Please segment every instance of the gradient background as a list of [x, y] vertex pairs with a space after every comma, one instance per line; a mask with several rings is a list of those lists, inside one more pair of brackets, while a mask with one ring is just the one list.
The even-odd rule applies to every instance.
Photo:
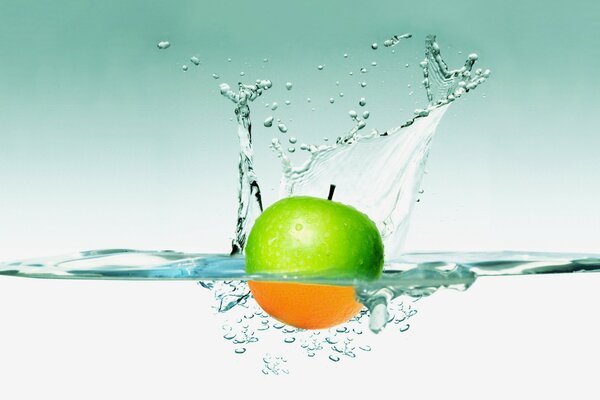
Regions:
[[[351, 127], [347, 112], [362, 95], [368, 98], [369, 126], [385, 129], [396, 125], [425, 100], [419, 84], [424, 34], [436, 32], [446, 60], [455, 68], [472, 50], [480, 55], [479, 66], [493, 69], [490, 81], [451, 107], [438, 129], [407, 244], [408, 249], [586, 251], [600, 253], [600, 168], [598, 124], [600, 51], [596, 43], [600, 5], [592, 1], [557, 1], [451, 2], [383, 1], [228, 2], [190, 1], [158, 2], [28, 1], [0, 1], [0, 261], [96, 248], [122, 247], [217, 252], [227, 251], [236, 211], [237, 138], [232, 105], [218, 94], [218, 83], [270, 78], [275, 86], [253, 107], [258, 171], [268, 203], [275, 201], [279, 166], [267, 146], [276, 131], [263, 129], [261, 121], [272, 113], [261, 104], [276, 100], [293, 136], [304, 142], [335, 136]], [[600, 304], [600, 277], [592, 275], [484, 279], [466, 293], [443, 292], [419, 304], [419, 315], [406, 335], [389, 332], [373, 340], [374, 352], [337, 366], [300, 357], [289, 364], [293, 375], [273, 380], [260, 374], [259, 349], [240, 358], [225, 342], [209, 306], [209, 295], [191, 283], [62, 282], [0, 278], [0, 398], [197, 398], [212, 394], [275, 397], [308, 395], [324, 384], [323, 395], [442, 395], [472, 398], [593, 396], [595, 376], [591, 369], [600, 353], [596, 339], [600, 333], [595, 305]], [[369, 44], [408, 31], [415, 37], [396, 47], [397, 53], [369, 50]], [[155, 48], [159, 40], [169, 40], [173, 46], [162, 51]], [[202, 59], [199, 68], [188, 62], [193, 54]], [[290, 93], [282, 87], [287, 79], [295, 83]], [[363, 90], [357, 84], [361, 79], [370, 84]], [[356, 76], [363, 65], [371, 72]]]

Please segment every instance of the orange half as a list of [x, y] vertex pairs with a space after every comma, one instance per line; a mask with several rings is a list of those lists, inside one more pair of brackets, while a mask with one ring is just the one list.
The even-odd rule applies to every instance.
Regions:
[[265, 312], [283, 323], [302, 329], [321, 329], [333, 327], [349, 320], [362, 309], [363, 305], [356, 300], [354, 287], [276, 282], [249, 281], [249, 287], [255, 299]]

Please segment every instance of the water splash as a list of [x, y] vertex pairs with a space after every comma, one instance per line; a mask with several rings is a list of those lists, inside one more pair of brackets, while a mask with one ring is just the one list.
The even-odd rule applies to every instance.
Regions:
[[254, 221], [263, 210], [261, 192], [254, 169], [252, 142], [252, 128], [249, 103], [255, 100], [266, 90], [273, 86], [270, 80], [257, 80], [255, 84], [245, 84], [239, 83], [237, 93], [233, 91], [229, 85], [224, 83], [220, 85], [220, 93], [236, 104], [235, 111], [238, 124], [238, 135], [240, 147], [238, 166], [239, 179], [238, 194], [238, 208], [235, 237], [232, 241], [232, 247], [231, 254], [237, 254], [242, 252], [250, 229]]

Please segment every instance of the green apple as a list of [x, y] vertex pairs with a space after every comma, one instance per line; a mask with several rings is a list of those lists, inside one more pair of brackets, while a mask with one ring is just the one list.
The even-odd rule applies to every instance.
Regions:
[[248, 238], [246, 249], [246, 272], [250, 274], [282, 274], [300, 276], [315, 276], [334, 279], [349, 279], [372, 280], [378, 278], [382, 272], [384, 251], [381, 236], [374, 222], [368, 216], [354, 208], [331, 200], [305, 196], [283, 198], [265, 210], [257, 219]]

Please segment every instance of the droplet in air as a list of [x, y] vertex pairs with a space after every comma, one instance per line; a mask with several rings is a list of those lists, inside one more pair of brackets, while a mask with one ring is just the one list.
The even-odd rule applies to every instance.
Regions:
[[278, 126], [279, 131], [283, 133], [286, 133], [288, 130], [287, 126], [285, 124], [281, 123], [279, 123]]
[[194, 65], [198, 66], [200, 63], [200, 61], [198, 57], [194, 56], [193, 55], [190, 59], [190, 60]]
[[365, 106], [366, 104], [366, 99], [363, 97], [361, 97], [359, 101], [359, 105], [361, 106]]
[[161, 41], [157, 43], [157, 47], [160, 49], [166, 49], [170, 47], [170, 42], [168, 41]]
[[274, 118], [273, 116], [268, 116], [264, 121], [263, 125], [266, 127], [272, 127]]
[[287, 90], [291, 90], [293, 86], [294, 85], [290, 82], [286, 82], [286, 84], [285, 85]]

